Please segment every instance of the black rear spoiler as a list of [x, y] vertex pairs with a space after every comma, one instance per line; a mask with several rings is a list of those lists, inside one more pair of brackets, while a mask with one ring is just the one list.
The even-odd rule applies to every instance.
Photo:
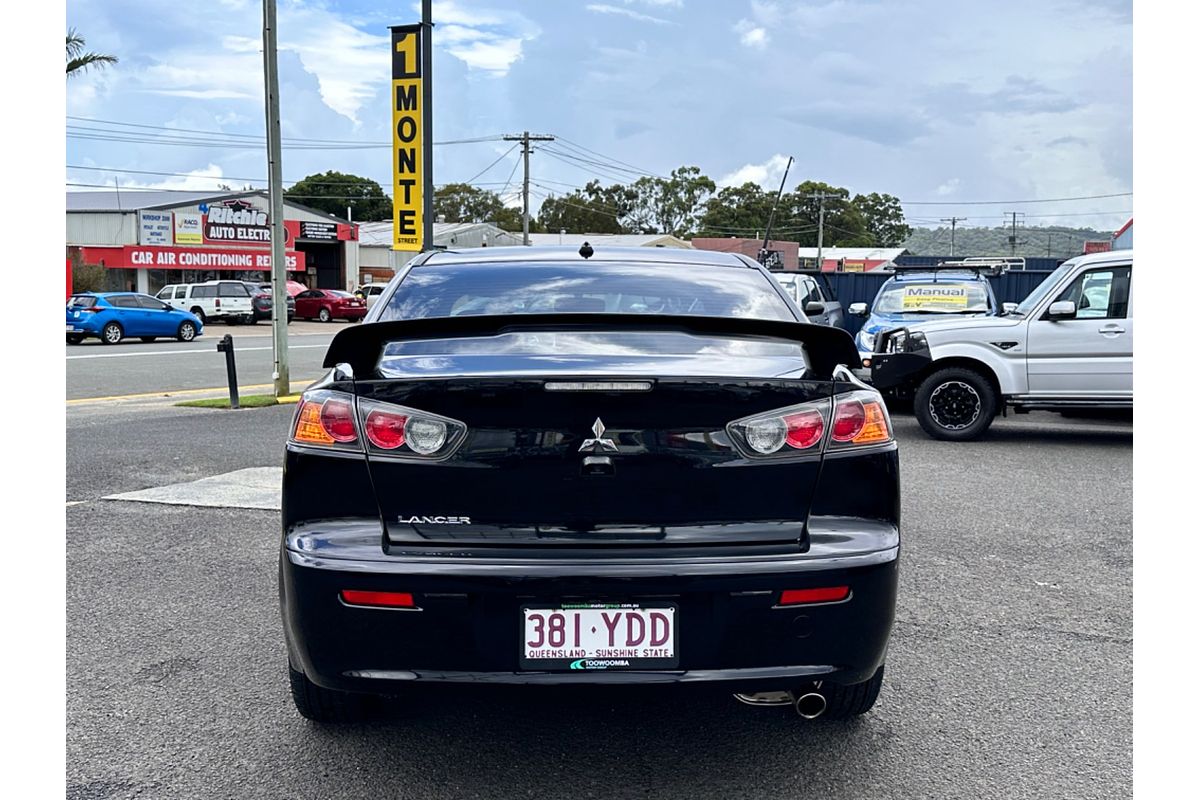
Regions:
[[858, 364], [860, 356], [851, 336], [842, 329], [807, 323], [740, 318], [668, 315], [589, 313], [554, 313], [480, 316], [443, 317], [364, 323], [345, 328], [334, 337], [325, 356], [324, 366], [330, 368], [342, 363], [350, 364], [356, 375], [364, 376], [375, 373], [384, 347], [389, 342], [413, 340], [481, 336], [533, 330], [594, 330], [673, 331], [697, 334], [772, 338], [797, 342], [805, 347], [808, 365], [817, 378], [830, 378], [838, 364], [852, 368]]

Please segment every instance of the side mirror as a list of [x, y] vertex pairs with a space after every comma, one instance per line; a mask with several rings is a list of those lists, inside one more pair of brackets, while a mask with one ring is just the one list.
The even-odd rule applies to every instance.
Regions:
[[867, 316], [868, 312], [867, 304], [863, 302], [857, 302], [850, 305], [847, 313], [853, 316]]
[[818, 315], [824, 313], [825, 311], [824, 305], [819, 302], [813, 301], [805, 304], [804, 311], [806, 315]]
[[1018, 307], [1017, 303], [1010, 302], [1006, 302], [1002, 304], [1002, 309], [1004, 314], [1010, 314], [1016, 311]]
[[1056, 301], [1049, 306], [1048, 315], [1051, 319], [1065, 319], [1074, 318], [1077, 313], [1076, 304], [1072, 301]]

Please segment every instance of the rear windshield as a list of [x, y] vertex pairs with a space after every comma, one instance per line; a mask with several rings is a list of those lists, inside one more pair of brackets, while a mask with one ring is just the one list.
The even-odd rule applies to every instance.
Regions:
[[696, 374], [712, 375], [799, 374], [805, 367], [803, 347], [798, 343], [665, 331], [516, 331], [487, 336], [392, 342], [386, 345], [378, 368], [387, 377], [420, 377], [509, 373], [546, 374], [567, 372], [604, 373], [629, 375]]
[[682, 264], [569, 263], [440, 265], [414, 268], [397, 287], [380, 317], [381, 321], [435, 317], [548, 313], [631, 313], [754, 318], [774, 320], [796, 320], [768, 277], [752, 269]]
[[988, 312], [989, 308], [988, 295], [982, 283], [974, 282], [934, 281], [925, 282], [893, 283], [882, 291], [875, 305], [875, 311], [885, 313], [938, 313], [943, 314]]
[[340, 290], [324, 290], [327, 296], [339, 297], [346, 298], [352, 298], [355, 296], [349, 292], [344, 291]]
[[68, 300], [67, 307], [78, 307], [82, 308], [91, 307], [97, 304], [98, 297], [93, 296], [73, 296]]

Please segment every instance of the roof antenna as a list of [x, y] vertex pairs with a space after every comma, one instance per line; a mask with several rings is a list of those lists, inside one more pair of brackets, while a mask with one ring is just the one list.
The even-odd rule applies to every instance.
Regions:
[[585, 241], [579, 250], [579, 255], [586, 259], [590, 258], [594, 254], [594, 250], [589, 243]]
[[765, 233], [763, 246], [759, 253], [758, 262], [769, 269], [775, 268], [782, 269], [783, 265], [769, 255], [770, 236], [776, 211], [780, 202], [787, 176], [794, 159], [790, 155], [781, 181], [776, 200], [772, 208], [768, 221]]

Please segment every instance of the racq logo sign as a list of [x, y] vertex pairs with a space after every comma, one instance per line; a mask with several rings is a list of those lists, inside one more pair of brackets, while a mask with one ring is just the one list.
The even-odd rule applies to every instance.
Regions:
[[256, 208], [245, 200], [233, 200], [208, 206], [204, 227], [204, 241], [210, 243], [244, 243], [249, 242], [270, 243], [270, 229], [267, 212]]

